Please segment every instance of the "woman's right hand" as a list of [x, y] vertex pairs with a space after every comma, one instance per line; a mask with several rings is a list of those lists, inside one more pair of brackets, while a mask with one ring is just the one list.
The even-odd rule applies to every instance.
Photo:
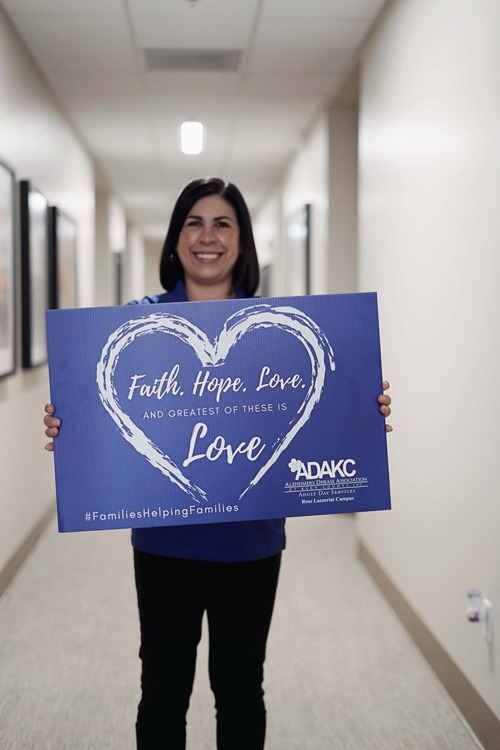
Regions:
[[[53, 416], [55, 412], [55, 406], [49, 403], [45, 405], [45, 410], [46, 414], [43, 419], [44, 424], [46, 428], [45, 435], [50, 438], [54, 438], [58, 435], [61, 422], [58, 418]], [[44, 446], [45, 450], [50, 451], [54, 450], [53, 442], [52, 440]]]

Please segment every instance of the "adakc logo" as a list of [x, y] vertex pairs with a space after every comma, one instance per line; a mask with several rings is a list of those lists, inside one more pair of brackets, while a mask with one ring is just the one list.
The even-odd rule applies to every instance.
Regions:
[[333, 459], [329, 461], [325, 460], [321, 463], [313, 461], [304, 462], [299, 459], [292, 458], [288, 465], [292, 473], [295, 473], [295, 482], [301, 478], [309, 480], [316, 479], [321, 479], [325, 477], [334, 478], [338, 477], [343, 478], [349, 478], [356, 476], [356, 463], [354, 459], [350, 458], [337, 460]]

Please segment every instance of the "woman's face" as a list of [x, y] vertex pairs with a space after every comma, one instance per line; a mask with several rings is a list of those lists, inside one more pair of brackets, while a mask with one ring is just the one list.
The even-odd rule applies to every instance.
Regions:
[[178, 238], [177, 252], [184, 271], [186, 282], [194, 282], [199, 285], [227, 284], [230, 292], [232, 288], [232, 270], [238, 258], [240, 231], [235, 211], [229, 203], [219, 196], [214, 195], [202, 198], [194, 204], [187, 216]]

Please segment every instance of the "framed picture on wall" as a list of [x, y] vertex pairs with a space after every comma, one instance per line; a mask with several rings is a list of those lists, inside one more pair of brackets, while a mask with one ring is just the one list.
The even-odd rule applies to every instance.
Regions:
[[15, 178], [13, 170], [4, 162], [0, 159], [0, 377], [12, 374], [15, 370], [15, 288], [14, 277], [15, 243], [14, 194]]
[[48, 231], [48, 205], [46, 197], [28, 181], [21, 181], [19, 185], [21, 265], [22, 305], [22, 355], [23, 367], [30, 368], [45, 363], [47, 359], [47, 346], [45, 328], [45, 312], [50, 306], [49, 292]]
[[285, 278], [286, 287], [285, 291], [287, 295], [293, 296], [310, 294], [310, 249], [311, 227], [311, 204], [306, 204], [286, 217], [286, 248], [285, 265], [286, 269]]
[[77, 227], [76, 222], [57, 207], [51, 206], [49, 210], [49, 273], [50, 307], [55, 309], [77, 308]]

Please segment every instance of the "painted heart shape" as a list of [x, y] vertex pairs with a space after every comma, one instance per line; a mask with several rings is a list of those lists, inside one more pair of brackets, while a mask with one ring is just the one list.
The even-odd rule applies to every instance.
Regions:
[[159, 333], [173, 335], [191, 347], [204, 367], [216, 367], [224, 364], [229, 353], [245, 334], [256, 329], [277, 328], [296, 337], [306, 349], [311, 365], [310, 382], [302, 402], [284, 434], [279, 435], [272, 447], [272, 454], [259, 469], [249, 484], [240, 495], [240, 499], [259, 482], [306, 423], [321, 397], [328, 367], [333, 371], [335, 367], [332, 348], [327, 338], [315, 322], [300, 310], [290, 307], [277, 307], [267, 304], [257, 304], [242, 309], [227, 319], [218, 337], [212, 343], [202, 330], [185, 318], [167, 312], [155, 313], [140, 318], [127, 321], [111, 334], [102, 351], [100, 360], [97, 366], [97, 384], [101, 402], [114, 421], [123, 437], [157, 469], [166, 476], [196, 502], [209, 500], [205, 491], [191, 482], [173, 460], [151, 441], [120, 406], [114, 384], [115, 371], [122, 353], [139, 337]]

